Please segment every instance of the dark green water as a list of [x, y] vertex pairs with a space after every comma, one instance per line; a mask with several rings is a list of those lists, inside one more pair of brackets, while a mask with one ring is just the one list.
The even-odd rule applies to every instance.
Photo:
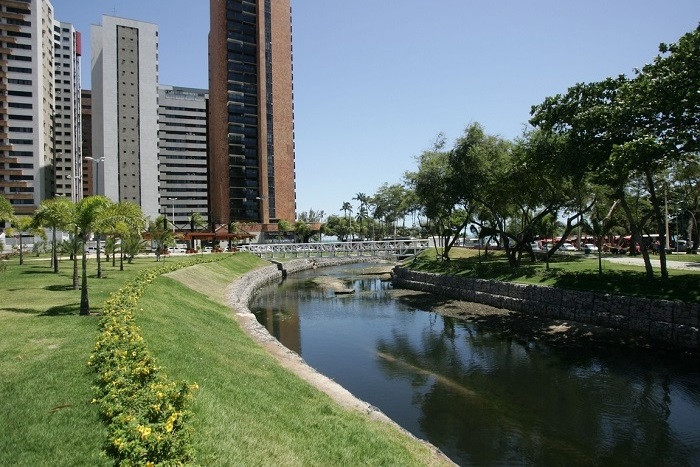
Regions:
[[[250, 306], [260, 322], [286, 346], [300, 354], [309, 365], [343, 385], [356, 396], [377, 407], [416, 436], [431, 441], [459, 465], [612, 465], [685, 466], [700, 465], [700, 375], [698, 363], [678, 358], [621, 350], [596, 350], [551, 348], [539, 342], [517, 342], [481, 325], [444, 317], [391, 297], [390, 284], [356, 275], [361, 266], [320, 270], [292, 275], [284, 283], [263, 288]], [[344, 280], [356, 293], [342, 297], [308, 282], [316, 275], [331, 275]]]

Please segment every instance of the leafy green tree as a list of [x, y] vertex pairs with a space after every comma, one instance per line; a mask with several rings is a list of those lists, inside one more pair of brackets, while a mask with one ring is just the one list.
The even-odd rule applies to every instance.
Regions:
[[[434, 242], [436, 251], [443, 260], [449, 260], [449, 252], [470, 220], [472, 207], [465, 202], [456, 185], [456, 175], [450, 163], [450, 153], [445, 148], [446, 142], [445, 137], [441, 133], [431, 149], [423, 152], [418, 158], [418, 171], [406, 173], [404, 178], [407, 184], [411, 189], [417, 202], [421, 207], [421, 214], [427, 218], [425, 222], [418, 221], [434, 237], [440, 239]], [[442, 253], [437, 249], [442, 244]]]
[[288, 220], [284, 219], [280, 219], [279, 221], [278, 219], [278, 227], [279, 237], [283, 236], [287, 232], [293, 231], [294, 227]]
[[375, 208], [374, 215], [376, 218], [383, 219], [387, 228], [391, 224], [393, 228], [393, 236], [396, 237], [396, 222], [405, 216], [406, 210], [406, 206], [404, 202], [407, 197], [407, 188], [402, 184], [392, 184], [384, 183], [379, 188], [373, 197]]
[[[644, 247], [643, 231], [647, 221], [654, 221], [661, 240], [665, 242], [665, 229], [662, 205], [665, 200], [659, 194], [666, 181], [669, 172], [684, 160], [697, 159], [700, 142], [700, 135], [697, 122], [700, 117], [700, 98], [696, 90], [700, 87], [700, 29], [683, 36], [676, 44], [659, 46], [661, 54], [632, 79], [623, 76], [607, 79], [597, 83], [579, 84], [569, 89], [566, 94], [547, 98], [543, 104], [533, 107], [531, 123], [549, 132], [564, 136], [585, 158], [579, 158], [578, 165], [595, 172], [597, 181], [613, 189], [626, 216], [635, 242]], [[628, 203], [630, 197], [633, 201], [641, 191], [650, 204], [650, 214], [639, 217]], [[646, 248], [642, 248], [647, 277], [653, 279], [653, 270]], [[659, 257], [662, 277], [667, 278], [665, 252], [661, 248]]]
[[10, 221], [14, 214], [12, 205], [9, 200], [1, 196], [0, 197], [0, 223]]
[[318, 210], [310, 209], [307, 211], [303, 211], [298, 214], [297, 219], [307, 223], [318, 223], [322, 222], [325, 216], [325, 212], [322, 210]]
[[330, 215], [327, 220], [326, 225], [328, 235], [335, 235], [339, 241], [347, 241], [351, 233], [351, 227], [349, 219], [345, 217], [341, 217], [336, 215]]
[[676, 207], [680, 207], [683, 223], [686, 227], [685, 231], [692, 243], [692, 248], [687, 250], [687, 254], [697, 254], [698, 248], [700, 244], [700, 231], [698, 219], [700, 215], [700, 159], [684, 161], [675, 168], [671, 178], [671, 185], [668, 189]]
[[296, 221], [294, 228], [295, 235], [302, 240], [302, 243], [308, 243], [312, 233], [311, 226], [310, 228], [309, 224], [303, 221]]
[[57, 241], [56, 237], [57, 231], [68, 227], [73, 210], [73, 203], [68, 199], [64, 197], [58, 197], [42, 201], [40, 205], [34, 213], [34, 222], [36, 227], [46, 227], [52, 229], [52, 240], [51, 244], [52, 256], [52, 265], [55, 273], [59, 272], [57, 253]]

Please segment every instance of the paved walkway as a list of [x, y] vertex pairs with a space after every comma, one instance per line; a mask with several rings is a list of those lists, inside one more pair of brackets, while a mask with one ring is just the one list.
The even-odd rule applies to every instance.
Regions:
[[[609, 262], [623, 264], [639, 266], [643, 267], [644, 265], [643, 257], [632, 257], [624, 255], [609, 255], [603, 257], [604, 260]], [[669, 259], [666, 263], [668, 269], [680, 269], [700, 272], [700, 262], [689, 262]], [[652, 265], [656, 270], [659, 266], [658, 256], [652, 255], [651, 258]]]

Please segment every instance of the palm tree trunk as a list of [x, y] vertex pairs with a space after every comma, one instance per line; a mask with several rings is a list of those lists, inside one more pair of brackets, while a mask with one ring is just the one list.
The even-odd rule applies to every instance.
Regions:
[[57, 256], [56, 235], [56, 230], [55, 225], [52, 230], [53, 230], [52, 237], [52, 259], [54, 271], [56, 274], [59, 272]]
[[72, 249], [73, 271], [73, 290], [78, 290], [79, 286], [78, 263], [78, 249], [77, 247], [80, 243], [76, 232], [74, 234], [72, 241]]
[[100, 255], [100, 242], [99, 237], [100, 236], [96, 235], [96, 250], [97, 272], [97, 278], [102, 278], [101, 258]]
[[88, 292], [87, 275], [87, 259], [85, 251], [83, 249], [82, 260], [82, 283], [81, 292], [80, 311], [80, 315], [90, 315], [90, 309]]
[[22, 265], [24, 264], [23, 251], [23, 245], [22, 232], [20, 232], [19, 237], [19, 246], [20, 244], [19, 253], [19, 264]]

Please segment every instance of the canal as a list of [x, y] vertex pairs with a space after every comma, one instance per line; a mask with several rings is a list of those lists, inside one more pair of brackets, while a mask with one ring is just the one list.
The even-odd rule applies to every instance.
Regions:
[[539, 340], [515, 339], [486, 323], [472, 322], [445, 316], [435, 311], [450, 304], [437, 297], [419, 301], [402, 299], [386, 280], [362, 274], [365, 264], [322, 269], [290, 275], [284, 282], [267, 286], [257, 293], [250, 307], [260, 321], [282, 344], [301, 355], [308, 364], [342, 385], [359, 398], [375, 406], [416, 436], [430, 441], [459, 465], [700, 465], [700, 375], [698, 364], [686, 357], [636, 350], [584, 347], [551, 346]]

